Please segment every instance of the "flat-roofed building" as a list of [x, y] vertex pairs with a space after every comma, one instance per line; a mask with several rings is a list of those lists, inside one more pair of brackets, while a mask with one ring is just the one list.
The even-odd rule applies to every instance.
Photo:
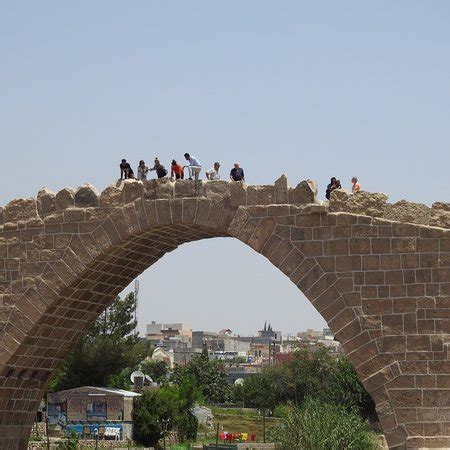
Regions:
[[132, 439], [132, 421], [133, 399], [141, 394], [116, 388], [83, 386], [81, 387], [47, 394], [47, 403], [48, 419], [50, 424], [58, 425], [68, 431], [73, 430], [79, 434], [90, 434], [94, 436], [96, 429], [100, 437], [109, 433], [124, 439], [128, 438]]
[[191, 345], [192, 337], [192, 330], [186, 323], [157, 323], [153, 321], [146, 326], [146, 339], [150, 341], [152, 345], [167, 348], [175, 348], [178, 344]]

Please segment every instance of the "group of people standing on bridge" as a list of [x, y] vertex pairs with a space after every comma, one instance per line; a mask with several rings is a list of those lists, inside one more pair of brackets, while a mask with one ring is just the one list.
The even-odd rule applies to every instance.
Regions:
[[[335, 177], [332, 177], [329, 184], [328, 185], [326, 191], [326, 199], [330, 200], [331, 194], [334, 190], [342, 188], [340, 180]], [[361, 190], [361, 187], [358, 181], [358, 178], [354, 176], [351, 180], [352, 186], [352, 193], [355, 193]]]
[[[161, 162], [157, 156], [154, 161], [153, 167], [148, 167], [144, 160], [140, 160], [137, 168], [136, 175], [126, 159], [122, 159], [120, 165], [120, 179], [135, 179], [145, 181], [150, 171], [155, 171], [157, 178], [164, 178], [168, 176], [169, 172]], [[185, 169], [188, 169], [188, 180], [198, 180], [203, 166], [195, 156], [185, 153], [184, 157], [187, 162], [185, 166], [173, 159], [170, 166], [170, 177], [176, 180], [185, 179]], [[244, 170], [240, 167], [239, 163], [235, 163], [228, 176], [231, 181], [245, 181]], [[209, 170], [205, 172], [206, 179], [212, 181], [221, 179], [220, 170], [221, 165], [220, 162], [214, 162], [213, 167]], [[326, 188], [326, 199], [330, 200], [332, 191], [342, 188], [340, 180], [333, 176]], [[352, 177], [351, 181], [352, 185], [352, 194], [362, 190], [357, 177]]]
[[[130, 164], [124, 159], [121, 160], [120, 166], [120, 179], [131, 179], [146, 180], [150, 171], [155, 171], [158, 178], [163, 178], [168, 176], [169, 172], [160, 161], [156, 156], [153, 167], [148, 167], [143, 159], [140, 161], [136, 172], [136, 176]], [[184, 170], [188, 169], [188, 180], [198, 180], [203, 166], [195, 156], [185, 153], [184, 157], [187, 162], [184, 166], [173, 158], [170, 168], [170, 177], [176, 180], [185, 178]], [[230, 172], [229, 177], [231, 181], [245, 181], [244, 170], [240, 167], [239, 163], [235, 163]], [[220, 169], [221, 165], [220, 162], [214, 162], [213, 167], [205, 173], [207, 180], [221, 180]]]

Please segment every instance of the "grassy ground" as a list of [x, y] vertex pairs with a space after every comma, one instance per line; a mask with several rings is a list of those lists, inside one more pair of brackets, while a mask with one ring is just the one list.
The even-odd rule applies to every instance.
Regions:
[[[257, 442], [263, 442], [263, 418], [253, 411], [244, 411], [237, 409], [214, 408], [213, 411], [214, 419], [213, 422], [215, 427], [218, 422], [220, 432], [241, 433], [255, 434]], [[266, 417], [266, 432], [271, 427], [279, 422], [279, 419], [270, 417]], [[208, 436], [214, 435], [214, 431], [209, 431]]]

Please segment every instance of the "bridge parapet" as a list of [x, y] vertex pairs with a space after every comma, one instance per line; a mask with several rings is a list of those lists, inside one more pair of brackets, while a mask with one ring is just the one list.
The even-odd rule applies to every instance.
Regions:
[[332, 192], [329, 208], [329, 212], [343, 212], [380, 218], [396, 222], [409, 223], [439, 227], [444, 228], [450, 228], [450, 203], [440, 202], [433, 203], [432, 207], [423, 204], [410, 202], [405, 200], [401, 200], [392, 204], [388, 202], [388, 195], [381, 193], [374, 193], [362, 191], [355, 194], [352, 194], [344, 190], [336, 190]]
[[249, 185], [240, 182], [218, 181], [205, 182], [188, 180], [155, 179], [142, 182], [135, 180], [120, 181], [109, 186], [100, 193], [90, 184], [85, 184], [75, 189], [67, 187], [56, 193], [47, 188], [41, 189], [35, 198], [14, 199], [4, 207], [0, 207], [0, 228], [7, 224], [12, 224], [22, 221], [45, 219], [50, 216], [72, 208], [112, 208], [119, 207], [138, 199], [153, 200], [192, 198], [205, 198], [220, 200], [227, 200], [232, 207], [244, 206], [289, 205], [321, 205], [321, 208], [307, 208], [303, 212], [324, 212], [337, 213], [342, 212], [379, 218], [397, 222], [418, 224], [444, 228], [450, 228], [450, 203], [436, 202], [430, 207], [423, 204], [401, 200], [393, 204], [388, 203], [388, 196], [382, 193], [360, 192], [352, 194], [344, 190], [337, 190], [332, 193], [330, 202], [319, 203], [317, 199], [317, 184], [311, 180], [303, 180], [294, 187], [289, 187], [286, 176], [282, 175], [273, 185]]
[[301, 181], [296, 187], [288, 187], [287, 178], [283, 175], [272, 185], [248, 185], [242, 182], [177, 180], [173, 181], [169, 178], [149, 180], [143, 182], [136, 180], [123, 180], [111, 185], [99, 193], [95, 187], [89, 184], [85, 184], [75, 189], [68, 187], [63, 189], [56, 193], [47, 188], [40, 190], [35, 198], [15, 199], [0, 209], [0, 225], [33, 219], [44, 219], [48, 216], [59, 213], [70, 208], [111, 208], [118, 207], [138, 199], [151, 200], [189, 198], [205, 198], [221, 200], [228, 199], [232, 207], [254, 205], [289, 204], [295, 205], [316, 203], [317, 188], [315, 182], [310, 180]]

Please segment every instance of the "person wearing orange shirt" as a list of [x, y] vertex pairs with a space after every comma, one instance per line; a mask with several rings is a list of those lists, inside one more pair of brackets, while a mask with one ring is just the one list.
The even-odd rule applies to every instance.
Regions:
[[171, 167], [171, 175], [172, 179], [174, 177], [177, 179], [184, 179], [184, 173], [182, 165], [178, 163], [177, 162], [176, 160], [172, 160]]

